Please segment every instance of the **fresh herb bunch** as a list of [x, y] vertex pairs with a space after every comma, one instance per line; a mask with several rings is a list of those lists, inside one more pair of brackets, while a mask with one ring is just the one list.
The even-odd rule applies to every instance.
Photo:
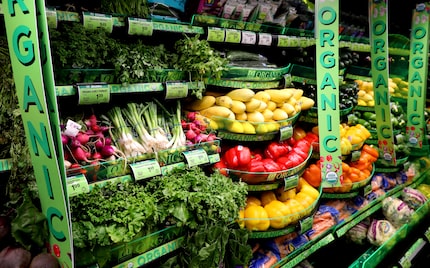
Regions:
[[155, 46], [150, 45], [146, 45], [139, 41], [139, 42], [122, 47], [114, 60], [115, 72], [117, 78], [120, 83], [125, 84], [143, 82], [157, 82], [157, 70], [161, 70], [171, 68], [177, 57], [174, 53], [169, 52], [163, 44]]
[[74, 245], [79, 248], [99, 246], [106, 246], [114, 243], [129, 242], [140, 233], [154, 228], [159, 221], [156, 199], [139, 184], [130, 182], [125, 183], [109, 183], [102, 187], [96, 185], [89, 193], [72, 197], [70, 198]]
[[185, 226], [191, 229], [195, 229], [202, 225], [226, 224], [231, 224], [238, 217], [240, 208], [245, 206], [247, 191], [246, 185], [242, 182], [237, 183], [217, 172], [208, 176], [200, 167], [193, 167], [173, 173], [167, 176], [159, 176], [150, 180], [147, 185], [148, 192], [151, 192], [158, 201], [161, 220], [171, 220], [173, 217], [173, 222], [179, 226]]
[[126, 0], [128, 1], [123, 0], [117, 1], [119, 0], [101, 0], [101, 9], [103, 12], [114, 13], [123, 15], [128, 16], [135, 16], [141, 18], [149, 18], [149, 9], [148, 4], [146, 0]]
[[112, 68], [114, 57], [111, 55], [116, 55], [122, 44], [113, 38], [105, 31], [86, 29], [82, 23], [73, 23], [71, 24], [60, 24], [57, 29], [50, 29], [50, 40], [54, 69], [69, 68]]
[[[227, 59], [222, 57], [220, 53], [212, 48], [207, 40], [199, 39], [200, 35], [195, 35], [192, 37], [185, 35], [185, 37], [177, 41], [174, 45], [175, 50], [178, 55], [178, 59], [174, 67], [184, 71], [189, 72], [191, 82], [196, 80], [201, 81], [208, 77], [221, 78], [222, 73], [226, 68], [228, 63]], [[193, 93], [198, 99], [202, 99], [202, 92], [198, 91]]]

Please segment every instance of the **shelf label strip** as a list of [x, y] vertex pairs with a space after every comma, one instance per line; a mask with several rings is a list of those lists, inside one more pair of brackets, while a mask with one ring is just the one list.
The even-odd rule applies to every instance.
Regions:
[[149, 251], [142, 254], [125, 262], [115, 266], [112, 268], [140, 267], [165, 255], [169, 253], [173, 252], [181, 247], [184, 240], [184, 237], [180, 237]]

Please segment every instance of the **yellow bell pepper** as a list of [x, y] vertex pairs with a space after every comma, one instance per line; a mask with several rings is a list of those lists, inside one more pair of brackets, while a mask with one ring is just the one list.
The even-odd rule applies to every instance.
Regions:
[[253, 206], [249, 206], [245, 209], [244, 216], [245, 227], [249, 230], [254, 231], [266, 231], [270, 226], [270, 220], [268, 219], [268, 215], [266, 211], [262, 206], [252, 205]]
[[270, 226], [275, 229], [279, 229], [283, 228], [289, 224], [288, 217], [287, 217], [290, 213], [290, 211], [288, 207], [282, 202], [278, 200], [273, 200], [268, 204], [264, 206], [264, 210], [265, 209], [270, 220]]

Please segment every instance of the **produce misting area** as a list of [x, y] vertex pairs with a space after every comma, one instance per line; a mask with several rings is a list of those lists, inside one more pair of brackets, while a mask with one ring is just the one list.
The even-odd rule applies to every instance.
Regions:
[[0, 225], [0, 268], [77, 267], [81, 268], [128, 267], [249, 267], [426, 267], [430, 254], [430, 153], [428, 129], [429, 4], [425, 2], [407, 3], [402, 10], [406, 14], [400, 21], [398, 2], [375, 0], [353, 5], [344, 1], [251, 1], [234, 0], [218, 1], [77, 1], [23, 1], [1, 2], [0, 73]]

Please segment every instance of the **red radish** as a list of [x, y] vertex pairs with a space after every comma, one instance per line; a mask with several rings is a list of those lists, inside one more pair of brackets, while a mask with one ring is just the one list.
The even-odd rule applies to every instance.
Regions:
[[188, 112], [186, 116], [189, 121], [194, 121], [196, 117], [196, 112]]
[[113, 155], [114, 155], [115, 151], [115, 148], [113, 146], [109, 145], [105, 145], [100, 152], [100, 154], [104, 157], [109, 157]]
[[96, 160], [101, 159], [102, 159], [102, 157], [101, 153], [97, 152], [94, 152], [91, 157], [93, 159], [98, 159]]
[[81, 161], [90, 162], [87, 157], [86, 155], [86, 151], [84, 150], [80, 147], [75, 147], [73, 148], [72, 149], [72, 155], [76, 160]]
[[77, 169], [81, 168], [81, 165], [77, 163], [73, 163], [70, 167], [70, 169]]
[[61, 134], [62, 144], [64, 145], [68, 144], [69, 140], [69, 137], [67, 135], [63, 134]]
[[71, 141], [70, 146], [73, 148], [81, 147], [81, 143], [76, 138], [72, 138]]
[[193, 141], [196, 137], [197, 135], [194, 130], [190, 129], [187, 132], [186, 130], [186, 135], [185, 133], [187, 139], [191, 141]]
[[108, 137], [104, 138], [104, 143], [106, 146], [111, 145], [112, 145], [112, 139]]
[[80, 143], [80, 144], [84, 145], [87, 144], [90, 139], [90, 136], [87, 134], [83, 132], [79, 132], [76, 137], [76, 138]]
[[91, 128], [91, 130], [95, 132], [95, 133], [99, 133], [101, 130], [100, 126], [96, 124], [97, 125], [92, 125]]
[[104, 144], [102, 140], [101, 139], [97, 139], [99, 140], [95, 141], [94, 145], [97, 150], [101, 150], [104, 146]]

